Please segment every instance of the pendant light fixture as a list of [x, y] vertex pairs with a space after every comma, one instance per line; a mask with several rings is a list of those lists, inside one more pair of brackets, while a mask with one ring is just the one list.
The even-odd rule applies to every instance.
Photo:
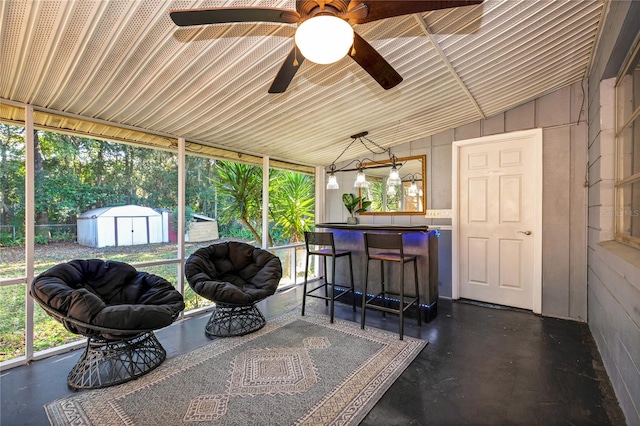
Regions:
[[[357, 170], [356, 179], [354, 183], [354, 188], [368, 188], [369, 184], [366, 179], [364, 160], [370, 163], [377, 164], [381, 166], [387, 165], [388, 161], [383, 163], [366, 158], [353, 160], [338, 170], [335, 164], [355, 142], [359, 142], [368, 150], [374, 154], [382, 154], [387, 153], [391, 162], [391, 170], [387, 182], [387, 186], [397, 186], [402, 183], [399, 173], [399, 168], [402, 164], [398, 164], [396, 156], [392, 154], [390, 148], [384, 148], [367, 138], [368, 132], [366, 131], [351, 136], [352, 140], [349, 144], [331, 164], [329, 167], [329, 175], [326, 188], [328, 190], [340, 189], [335, 174], [338, 171], [352, 171]], [[354, 162], [356, 163], [356, 169], [348, 169]]]
[[408, 196], [414, 197], [418, 195], [418, 188], [414, 177], [412, 177], [411, 183], [409, 187], [407, 192], [408, 194]]
[[335, 166], [333, 163], [330, 168], [330, 174], [328, 178], [327, 187], [326, 187], [328, 190], [339, 189], [339, 184], [338, 186], [337, 178], [335, 175]]
[[388, 178], [387, 181], [387, 185], [390, 186], [396, 186], [401, 185], [402, 181], [395, 163], [394, 162]]
[[356, 179], [354, 183], [354, 188], [368, 188], [369, 184], [366, 180], [366, 176], [363, 170], [359, 169], [358, 173], [356, 175]]

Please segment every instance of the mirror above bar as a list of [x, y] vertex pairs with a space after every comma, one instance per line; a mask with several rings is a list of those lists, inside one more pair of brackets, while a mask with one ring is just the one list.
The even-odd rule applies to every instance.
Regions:
[[362, 163], [362, 167], [369, 187], [359, 188], [359, 196], [364, 196], [373, 202], [368, 211], [358, 213], [362, 215], [424, 215], [426, 210], [426, 155], [396, 158], [395, 163], [401, 183], [394, 185], [389, 183], [389, 175], [394, 163], [392, 159], [365, 163]]

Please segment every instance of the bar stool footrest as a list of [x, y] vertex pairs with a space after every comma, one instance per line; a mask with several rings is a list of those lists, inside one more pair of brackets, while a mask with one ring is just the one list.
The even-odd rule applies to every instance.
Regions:
[[[306, 296], [324, 300], [331, 300], [332, 296], [326, 296], [314, 294], [311, 294], [311, 293], [324, 287], [324, 285], [322, 285], [311, 290], [306, 293]], [[345, 294], [350, 292], [354, 292], [355, 291], [351, 288], [347, 288], [339, 287], [344, 289], [332, 298], [336, 300], [341, 297]], [[334, 287], [330, 285], [329, 283], [329, 286]]]
[[[379, 293], [374, 296], [367, 299], [364, 304], [365, 308], [369, 308], [375, 310], [392, 313], [399, 314], [400, 310], [400, 306], [396, 309], [394, 308], [390, 308], [372, 303], [369, 303], [375, 300], [381, 300], [380, 297], [383, 293]], [[417, 296], [405, 296], [404, 306], [402, 309], [404, 312], [415, 305], [419, 310], [419, 304]], [[399, 294], [386, 292], [385, 293], [386, 296], [399, 296]], [[392, 302], [399, 304], [399, 299]], [[406, 299], [406, 297], [410, 297], [410, 299]]]

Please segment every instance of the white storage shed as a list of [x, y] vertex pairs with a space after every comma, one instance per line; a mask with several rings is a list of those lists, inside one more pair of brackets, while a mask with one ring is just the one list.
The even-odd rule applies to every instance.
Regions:
[[163, 236], [163, 219], [160, 213], [151, 208], [134, 205], [127, 205], [123, 206], [98, 208], [83, 213], [77, 217], [77, 238], [79, 244], [92, 247], [123, 246], [165, 242]]

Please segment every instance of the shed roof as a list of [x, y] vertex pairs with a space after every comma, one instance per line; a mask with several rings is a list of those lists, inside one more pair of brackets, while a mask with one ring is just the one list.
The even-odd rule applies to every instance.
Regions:
[[116, 206], [99, 208], [90, 210], [83, 213], [78, 216], [78, 219], [85, 219], [97, 217], [137, 217], [158, 216], [162, 215], [152, 208], [135, 205], [125, 205], [123, 206]]

